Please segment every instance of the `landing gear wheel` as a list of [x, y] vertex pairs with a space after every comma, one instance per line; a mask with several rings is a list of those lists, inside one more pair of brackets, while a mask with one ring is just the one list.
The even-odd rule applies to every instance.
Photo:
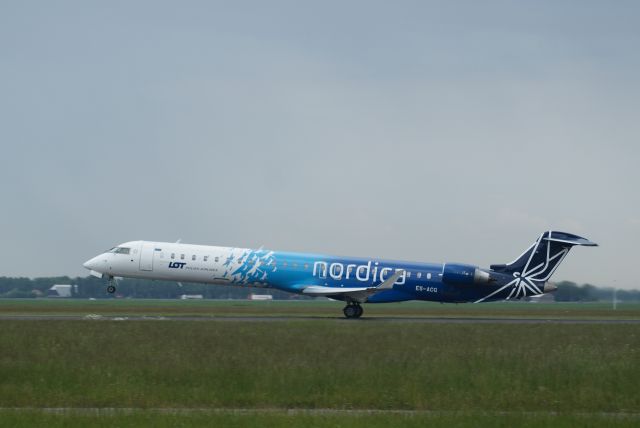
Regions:
[[357, 318], [358, 311], [356, 306], [351, 304], [346, 306], [343, 310], [343, 312], [346, 318]]
[[107, 288], [107, 292], [110, 294], [111, 294], [115, 293], [116, 289], [117, 288], [113, 285], [109, 285]]
[[357, 303], [349, 303], [343, 310], [343, 312], [346, 318], [359, 318], [363, 313], [363, 308]]

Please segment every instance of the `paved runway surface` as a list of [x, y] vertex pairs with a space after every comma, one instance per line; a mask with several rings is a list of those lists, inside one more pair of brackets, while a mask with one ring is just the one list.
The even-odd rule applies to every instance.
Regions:
[[158, 316], [108, 316], [93, 314], [85, 315], [0, 315], [0, 321], [6, 320], [21, 321], [33, 321], [42, 320], [47, 321], [64, 320], [87, 321], [183, 321], [218, 322], [272, 322], [305, 321], [363, 322], [368, 323], [401, 323], [405, 322], [416, 323], [449, 324], [586, 324], [640, 324], [640, 319], [574, 319], [564, 318], [560, 319], [528, 318], [450, 318], [443, 317], [439, 318], [415, 317], [366, 317], [356, 320], [337, 317], [292, 316], [288, 317], [278, 316], [271, 317], [267, 316], [218, 316], [214, 317], [196, 316], [172, 316], [168, 317]]

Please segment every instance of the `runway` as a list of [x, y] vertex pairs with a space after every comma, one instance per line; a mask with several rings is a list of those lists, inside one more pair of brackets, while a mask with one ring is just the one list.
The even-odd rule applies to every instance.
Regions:
[[480, 318], [470, 317], [459, 318], [449, 317], [365, 317], [358, 319], [348, 319], [341, 317], [302, 316], [218, 316], [211, 317], [205, 316], [142, 316], [85, 314], [87, 315], [8, 315], [0, 315], [0, 321], [112, 321], [116, 322], [131, 321], [168, 321], [225, 322], [281, 322], [318, 321], [356, 323], [414, 323], [437, 324], [640, 324], [640, 319], [590, 319], [568, 318], [555, 319], [549, 318], [510, 318], [498, 317], [494, 318], [484, 317]]

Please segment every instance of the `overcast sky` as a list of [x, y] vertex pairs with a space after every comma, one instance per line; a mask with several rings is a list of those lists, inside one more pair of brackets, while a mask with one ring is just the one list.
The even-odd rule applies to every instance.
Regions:
[[579, 234], [602, 244], [598, 248], [575, 248], [553, 278], [603, 285], [636, 286], [640, 216], [640, 4], [635, 1], [315, 1], [179, 1], [0, 1], [0, 184], [1, 276], [86, 275], [82, 262], [120, 242], [138, 239], [249, 247], [437, 262], [458, 261], [484, 266], [512, 261], [545, 230], [554, 229]]

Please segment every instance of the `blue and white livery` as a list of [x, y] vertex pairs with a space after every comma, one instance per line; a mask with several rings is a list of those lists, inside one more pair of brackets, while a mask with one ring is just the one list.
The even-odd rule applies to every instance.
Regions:
[[547, 282], [573, 246], [598, 246], [593, 242], [573, 234], [547, 230], [524, 253], [511, 263], [491, 265], [489, 269], [458, 263], [439, 264], [344, 257], [265, 250], [142, 241], [127, 242], [89, 260], [83, 265], [94, 275], [109, 278], [108, 292], [115, 292], [114, 277], [123, 277], [257, 287], [270, 287], [289, 292], [312, 296], [324, 296], [347, 302], [343, 311], [346, 318], [359, 318], [363, 312], [361, 304], [422, 300], [441, 302], [480, 302], [517, 299], [552, 292], [557, 287]]

